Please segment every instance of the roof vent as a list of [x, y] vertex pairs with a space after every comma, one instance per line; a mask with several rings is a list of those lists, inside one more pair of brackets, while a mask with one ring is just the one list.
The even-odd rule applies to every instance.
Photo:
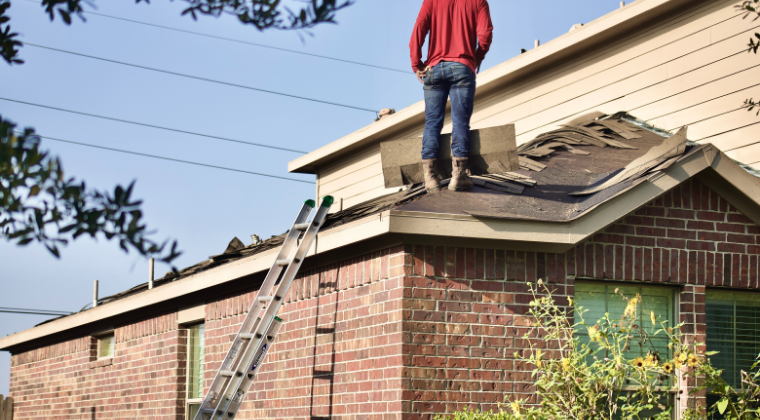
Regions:
[[377, 119], [374, 121], [379, 121], [385, 117], [396, 113], [395, 109], [390, 108], [386, 108], [379, 111]]

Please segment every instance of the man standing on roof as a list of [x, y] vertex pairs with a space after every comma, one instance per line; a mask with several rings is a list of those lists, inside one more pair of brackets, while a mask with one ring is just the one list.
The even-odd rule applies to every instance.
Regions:
[[[456, 191], [472, 190], [473, 182], [469, 176], [468, 159], [470, 148], [469, 134], [476, 84], [476, 75], [492, 41], [493, 27], [487, 0], [424, 0], [410, 42], [410, 49], [412, 66], [419, 80], [424, 84], [425, 112], [426, 119], [422, 143], [422, 156], [426, 189], [431, 192], [440, 190], [441, 175], [438, 167], [439, 145], [446, 109], [447, 99], [451, 96], [451, 115], [453, 126], [451, 146], [453, 173], [448, 189]], [[430, 35], [427, 62], [422, 61], [421, 48], [429, 31]]]

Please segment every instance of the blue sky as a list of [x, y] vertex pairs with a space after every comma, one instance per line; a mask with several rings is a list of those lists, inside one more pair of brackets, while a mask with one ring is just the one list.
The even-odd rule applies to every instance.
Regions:
[[[370, 109], [403, 108], [421, 100], [423, 89], [410, 70], [408, 43], [421, 0], [361, 0], [338, 14], [338, 25], [322, 25], [301, 38], [294, 32], [257, 31], [230, 18], [201, 17], [197, 22], [180, 14], [186, 3], [162, 1], [137, 4], [130, 1], [95, 2], [99, 13], [253, 42], [405, 70], [404, 74], [212, 39], [90, 15], [86, 23], [76, 20], [72, 26], [49, 21], [39, 4], [28, 0], [14, 0], [10, 12], [13, 30], [22, 34], [21, 41], [162, 69]], [[26, 64], [12, 67], [0, 62], [0, 97], [247, 141], [311, 151], [372, 123], [374, 114], [152, 72], [28, 46], [20, 53]], [[265, 238], [285, 232], [301, 203], [316, 193], [313, 185], [174, 163], [44, 140], [43, 146], [62, 158], [66, 174], [86, 181], [89, 186], [104, 190], [136, 180], [135, 196], [143, 199], [146, 222], [157, 231], [156, 239], [176, 238], [184, 254], [175, 264], [182, 268], [222, 252], [235, 235], [248, 245], [252, 233]], [[0, 306], [76, 311], [91, 301], [93, 280], [100, 280], [101, 296], [113, 294], [147, 281], [147, 260], [122, 252], [116, 243], [82, 238], [63, 250], [60, 261], [35, 244], [20, 248], [0, 240]], [[35, 127], [41, 135], [312, 181], [312, 175], [287, 174], [287, 163], [300, 154], [236, 144], [59, 112], [0, 100], [0, 115], [23, 126]], [[495, 40], [482, 68], [487, 69], [531, 48], [536, 38], [546, 42], [568, 31], [574, 23], [587, 23], [619, 7], [619, 0], [532, 1], [490, 0]], [[26, 330], [47, 317], [0, 313], [0, 336]], [[0, 394], [8, 395], [10, 354], [0, 351]], [[157, 265], [158, 278], [169, 268]]]

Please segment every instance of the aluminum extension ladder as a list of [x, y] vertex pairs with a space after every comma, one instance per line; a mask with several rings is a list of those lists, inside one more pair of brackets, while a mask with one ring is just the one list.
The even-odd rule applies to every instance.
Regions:
[[[287, 235], [273, 265], [263, 283], [243, 323], [214, 379], [206, 396], [194, 419], [201, 420], [234, 419], [248, 392], [260, 367], [280, 328], [282, 320], [276, 316], [297, 273], [333, 202], [333, 197], [326, 195], [311, 222], [307, 221], [316, 203], [312, 200], [306, 201]], [[303, 231], [303, 239], [298, 240]]]

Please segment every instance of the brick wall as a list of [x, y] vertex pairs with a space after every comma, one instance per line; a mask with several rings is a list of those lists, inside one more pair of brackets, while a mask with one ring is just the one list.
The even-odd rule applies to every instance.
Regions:
[[[408, 249], [402, 246], [301, 274], [294, 282], [279, 315], [285, 321], [276, 341], [258, 375], [255, 385], [236, 418], [309, 419], [329, 418], [398, 419], [401, 411], [401, 317], [403, 268], [412, 262]], [[206, 311], [206, 387], [210, 384], [244, 318], [256, 291], [209, 302]]]
[[[704, 343], [706, 287], [758, 288], [760, 228], [703, 184], [693, 180], [680, 186], [610, 226], [564, 254], [413, 245], [400, 246], [304, 273], [295, 281], [280, 314], [285, 322], [238, 419], [429, 419], [435, 414], [468, 407], [492, 409], [507, 394], [532, 398], [529, 368], [515, 362], [513, 354], [528, 347], [523, 337], [532, 320], [526, 315], [531, 298], [525, 282], [541, 279], [556, 288], [560, 301], [573, 294], [576, 279], [600, 279], [674, 285], [680, 288], [680, 315], [690, 339]], [[175, 313], [116, 328], [116, 351], [112, 366], [93, 363], [92, 339], [87, 337], [12, 355], [11, 394], [16, 400], [16, 418], [180, 418], [184, 415], [186, 331], [177, 327]], [[205, 385], [209, 385], [256, 292], [250, 291], [211, 300], [206, 305]]]
[[[526, 283], [544, 279], [555, 289], [561, 301], [574, 294], [575, 279], [598, 279], [680, 285], [680, 315], [688, 340], [705, 343], [705, 289], [709, 286], [758, 289], [758, 257], [760, 253], [760, 228], [703, 184], [695, 180], [685, 183], [610, 226], [565, 254], [425, 246], [413, 246], [411, 263], [405, 268], [409, 275], [404, 278], [404, 419], [430, 419], [435, 413], [450, 412], [468, 406], [486, 410], [495, 408], [506, 392], [520, 398], [532, 398], [530, 368], [515, 362], [513, 354], [528, 347], [523, 337], [531, 320], [526, 315], [531, 299]], [[537, 340], [533, 344], [540, 348], [545, 344]]]
[[184, 413], [183, 401], [185, 389], [184, 351], [186, 332], [177, 328], [176, 314], [169, 314], [115, 328], [115, 355], [112, 360], [96, 360], [96, 340], [91, 337], [85, 337], [12, 355], [10, 393], [15, 400], [14, 419], [120, 419], [124, 418], [157, 419], [180, 419]]

